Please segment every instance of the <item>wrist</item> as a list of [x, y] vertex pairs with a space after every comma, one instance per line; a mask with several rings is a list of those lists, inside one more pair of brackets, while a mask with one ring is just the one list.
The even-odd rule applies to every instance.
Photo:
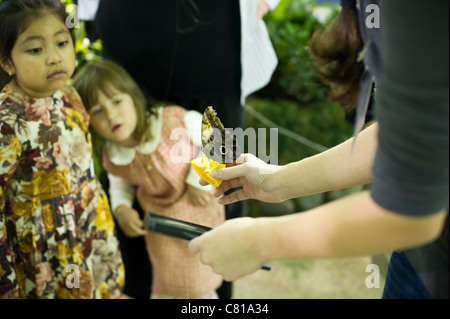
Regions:
[[270, 229], [267, 229], [268, 232], [266, 232], [266, 228], [268, 218], [263, 217], [251, 219], [251, 222], [247, 225], [247, 229], [244, 233], [249, 235], [245, 237], [248, 242], [251, 251], [263, 264], [272, 260], [272, 254], [270, 248]]
[[276, 197], [280, 199], [278, 200], [281, 202], [285, 201], [291, 198], [290, 195], [290, 189], [288, 183], [290, 179], [288, 169], [289, 164], [287, 165], [280, 166], [276, 169], [278, 170], [273, 174], [272, 179], [273, 191], [276, 195]]

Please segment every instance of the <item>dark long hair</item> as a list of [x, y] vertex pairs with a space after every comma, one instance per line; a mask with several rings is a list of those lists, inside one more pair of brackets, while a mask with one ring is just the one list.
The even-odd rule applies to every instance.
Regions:
[[343, 7], [337, 17], [324, 29], [315, 32], [310, 42], [310, 49], [313, 60], [313, 67], [315, 71], [322, 80], [331, 87], [330, 99], [339, 103], [347, 114], [351, 114], [355, 109], [359, 93], [359, 80], [364, 68], [363, 63], [357, 61], [358, 55], [362, 48], [362, 42], [359, 30], [357, 11], [355, 7]]
[[[59, 18], [65, 23], [68, 15], [63, 4], [60, 0], [4, 0], [0, 2], [0, 59], [11, 59], [11, 52], [19, 35], [27, 29], [32, 22], [46, 14], [52, 14]], [[12, 80], [13, 76], [10, 76], [0, 67], [0, 90], [8, 83]]]

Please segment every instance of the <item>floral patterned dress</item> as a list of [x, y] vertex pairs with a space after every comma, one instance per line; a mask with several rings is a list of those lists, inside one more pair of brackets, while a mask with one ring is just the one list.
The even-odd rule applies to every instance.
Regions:
[[110, 298], [120, 296], [124, 280], [124, 270], [118, 243], [114, 233], [114, 224], [106, 195], [92, 171], [92, 153], [91, 138], [87, 129], [88, 116], [77, 93], [69, 87], [65, 87], [50, 97], [35, 99], [5, 88], [0, 94], [0, 294], [0, 298]]

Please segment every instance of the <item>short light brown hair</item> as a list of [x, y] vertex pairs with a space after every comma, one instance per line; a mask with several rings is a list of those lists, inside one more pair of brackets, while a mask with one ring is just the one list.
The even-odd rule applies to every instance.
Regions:
[[129, 94], [134, 103], [137, 115], [137, 125], [133, 137], [138, 141], [144, 139], [150, 138], [147, 121], [148, 117], [148, 112], [154, 115], [157, 115], [153, 108], [149, 103], [148, 98], [143, 92], [139, 86], [124, 68], [115, 62], [107, 60], [92, 62], [86, 65], [80, 70], [79, 70], [74, 78], [72, 85], [78, 92], [88, 112], [94, 106], [98, 104], [98, 94], [99, 90], [108, 97], [111, 98], [113, 89], [123, 93]]

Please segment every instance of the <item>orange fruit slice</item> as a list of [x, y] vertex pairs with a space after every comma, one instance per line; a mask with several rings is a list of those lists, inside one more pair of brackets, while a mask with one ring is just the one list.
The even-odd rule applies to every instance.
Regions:
[[204, 155], [201, 156], [195, 159], [191, 160], [191, 164], [194, 169], [201, 178], [206, 182], [216, 187], [218, 187], [221, 185], [222, 181], [214, 178], [210, 175], [211, 170], [216, 169], [225, 168], [227, 164], [221, 164], [212, 160], [208, 158]]

